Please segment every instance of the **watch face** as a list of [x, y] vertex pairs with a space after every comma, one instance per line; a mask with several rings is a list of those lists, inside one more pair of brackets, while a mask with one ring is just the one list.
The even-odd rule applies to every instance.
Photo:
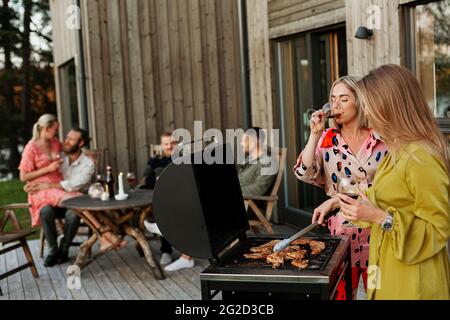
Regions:
[[392, 228], [393, 224], [392, 219], [389, 219], [389, 218], [383, 223], [382, 228], [385, 230], [390, 230]]

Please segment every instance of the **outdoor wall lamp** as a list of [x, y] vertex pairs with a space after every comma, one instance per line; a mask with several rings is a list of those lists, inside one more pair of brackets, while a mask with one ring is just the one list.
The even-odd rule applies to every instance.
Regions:
[[363, 26], [360, 26], [357, 31], [355, 35], [355, 38], [360, 39], [368, 39], [373, 36], [373, 30], [367, 28]]

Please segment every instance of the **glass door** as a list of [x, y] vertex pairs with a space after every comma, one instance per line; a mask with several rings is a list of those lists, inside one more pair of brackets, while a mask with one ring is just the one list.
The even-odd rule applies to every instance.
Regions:
[[306, 111], [311, 108], [319, 108], [328, 101], [329, 90], [333, 81], [347, 73], [345, 37], [345, 26], [327, 31], [306, 33], [286, 40], [274, 42], [278, 111], [282, 136], [282, 145], [288, 149], [287, 166], [283, 183], [281, 202], [281, 219], [285, 222], [300, 226], [304, 225], [310, 222], [312, 211], [327, 198], [324, 191], [319, 188], [303, 183], [296, 179], [292, 171], [300, 152], [306, 144], [310, 135], [309, 122]]

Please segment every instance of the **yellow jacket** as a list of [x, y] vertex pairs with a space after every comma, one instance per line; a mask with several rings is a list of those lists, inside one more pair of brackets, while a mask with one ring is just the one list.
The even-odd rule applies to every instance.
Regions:
[[450, 299], [450, 275], [449, 258], [447, 250], [447, 242], [450, 237], [449, 176], [448, 172], [442, 161], [431, 155], [421, 146], [417, 144], [409, 144], [398, 157], [396, 163], [389, 154], [380, 165], [376, 174], [373, 187], [367, 191], [367, 195], [371, 202], [380, 208], [392, 214], [394, 219], [393, 231], [385, 232], [379, 224], [372, 224], [370, 241], [368, 289], [368, 299], [378, 300], [397, 299], [403, 300], [416, 299]]

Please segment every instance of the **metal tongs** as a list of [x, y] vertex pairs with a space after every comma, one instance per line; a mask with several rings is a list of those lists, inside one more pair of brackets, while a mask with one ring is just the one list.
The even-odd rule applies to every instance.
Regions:
[[278, 252], [282, 251], [288, 247], [291, 243], [305, 234], [309, 232], [315, 228], [320, 224], [317, 220], [316, 222], [301, 230], [289, 238], [281, 241], [276, 244], [273, 249], [274, 252]]

